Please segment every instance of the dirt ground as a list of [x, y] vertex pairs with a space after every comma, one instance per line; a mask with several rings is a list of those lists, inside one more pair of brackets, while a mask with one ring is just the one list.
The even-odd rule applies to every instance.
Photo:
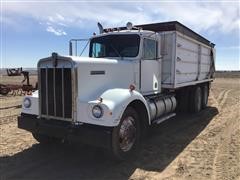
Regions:
[[150, 134], [143, 144], [137, 159], [124, 162], [118, 162], [114, 161], [107, 151], [85, 145], [62, 144], [49, 146], [42, 146], [33, 139], [30, 133], [26, 131], [18, 129], [16, 120], [17, 116], [20, 112], [20, 107], [22, 97], [18, 96], [12, 97], [0, 97], [0, 179], [27, 179], [47, 179], [51, 180], [56, 179], [146, 179], [211, 179], [219, 180], [224, 179], [240, 179], [240, 79], [223, 78], [219, 78], [214, 81], [211, 89], [208, 108], [195, 115], [181, 114], [176, 117], [157, 126], [152, 128]]

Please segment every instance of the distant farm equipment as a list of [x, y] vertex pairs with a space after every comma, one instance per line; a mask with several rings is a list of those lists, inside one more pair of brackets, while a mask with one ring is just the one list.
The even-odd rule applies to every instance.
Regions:
[[[20, 82], [22, 83], [21, 85], [17, 84], [0, 84], [0, 94], [3, 95], [9, 95], [7, 94], [14, 95], [23, 95], [30, 94], [38, 88], [38, 83], [35, 84], [35, 86], [34, 88], [32, 84], [30, 84], [29, 79], [29, 72], [27, 71], [23, 71], [21, 66], [21, 68], [15, 68], [7, 69], [7, 75], [10, 76], [19, 76], [23, 75], [24, 77], [24, 79]], [[26, 84], [23, 83], [27, 82], [26, 83]]]

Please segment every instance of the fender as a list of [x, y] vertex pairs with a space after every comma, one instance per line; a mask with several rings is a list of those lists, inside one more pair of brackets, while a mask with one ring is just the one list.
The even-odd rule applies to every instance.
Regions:
[[[135, 100], [140, 100], [145, 106], [147, 110], [148, 114], [148, 118], [150, 119], [150, 115], [147, 102], [146, 101], [144, 97], [137, 91], [131, 91], [128, 89], [112, 89], [104, 92], [101, 96], [101, 98], [104, 100], [102, 101], [107, 100], [106, 103], [112, 110], [114, 114], [118, 117], [119, 121], [121, 118], [123, 113], [129, 104]], [[110, 102], [112, 103], [109, 103]]]
[[[128, 89], [121, 89], [115, 88], [117, 89], [111, 89], [107, 90], [99, 96], [101, 99], [101, 103], [99, 100], [89, 101], [88, 103], [90, 104], [89, 109], [90, 107], [89, 112], [93, 106], [97, 104], [102, 106], [105, 112], [103, 117], [99, 119], [98, 120], [96, 123], [99, 124], [97, 122], [102, 122], [101, 125], [108, 126], [116, 126], [118, 125], [123, 114], [128, 105], [135, 100], [139, 100], [145, 105], [148, 115], [148, 120], [150, 124], [150, 115], [147, 102], [146, 101], [144, 97], [138, 92], [134, 90], [135, 91], [131, 91]], [[110, 112], [111, 116], [110, 118], [109, 114]]]

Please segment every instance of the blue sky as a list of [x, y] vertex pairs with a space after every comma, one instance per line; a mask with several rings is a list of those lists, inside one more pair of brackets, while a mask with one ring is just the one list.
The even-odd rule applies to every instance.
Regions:
[[98, 32], [97, 23], [98, 21], [102, 23], [104, 27], [123, 26], [129, 21], [135, 24], [142, 24], [177, 20], [205, 37], [216, 44], [217, 53], [216, 64], [217, 70], [240, 70], [240, 43], [240, 14], [239, 1], [151, 1], [137, 1], [133, 0], [129, 1], [124, 0], [120, 1], [61, 1], [32, 1], [28, 0], [22, 1], [1, 0], [1, 67], [36, 67], [37, 61], [41, 58], [48, 56], [53, 52], [57, 52], [62, 55], [68, 55], [68, 41], [72, 38], [89, 38], [93, 32]]

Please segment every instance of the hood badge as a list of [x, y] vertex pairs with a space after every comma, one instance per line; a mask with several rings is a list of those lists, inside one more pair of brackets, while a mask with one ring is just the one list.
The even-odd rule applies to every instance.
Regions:
[[90, 71], [90, 75], [105, 75], [105, 71], [103, 70], [98, 70], [94, 71]]

